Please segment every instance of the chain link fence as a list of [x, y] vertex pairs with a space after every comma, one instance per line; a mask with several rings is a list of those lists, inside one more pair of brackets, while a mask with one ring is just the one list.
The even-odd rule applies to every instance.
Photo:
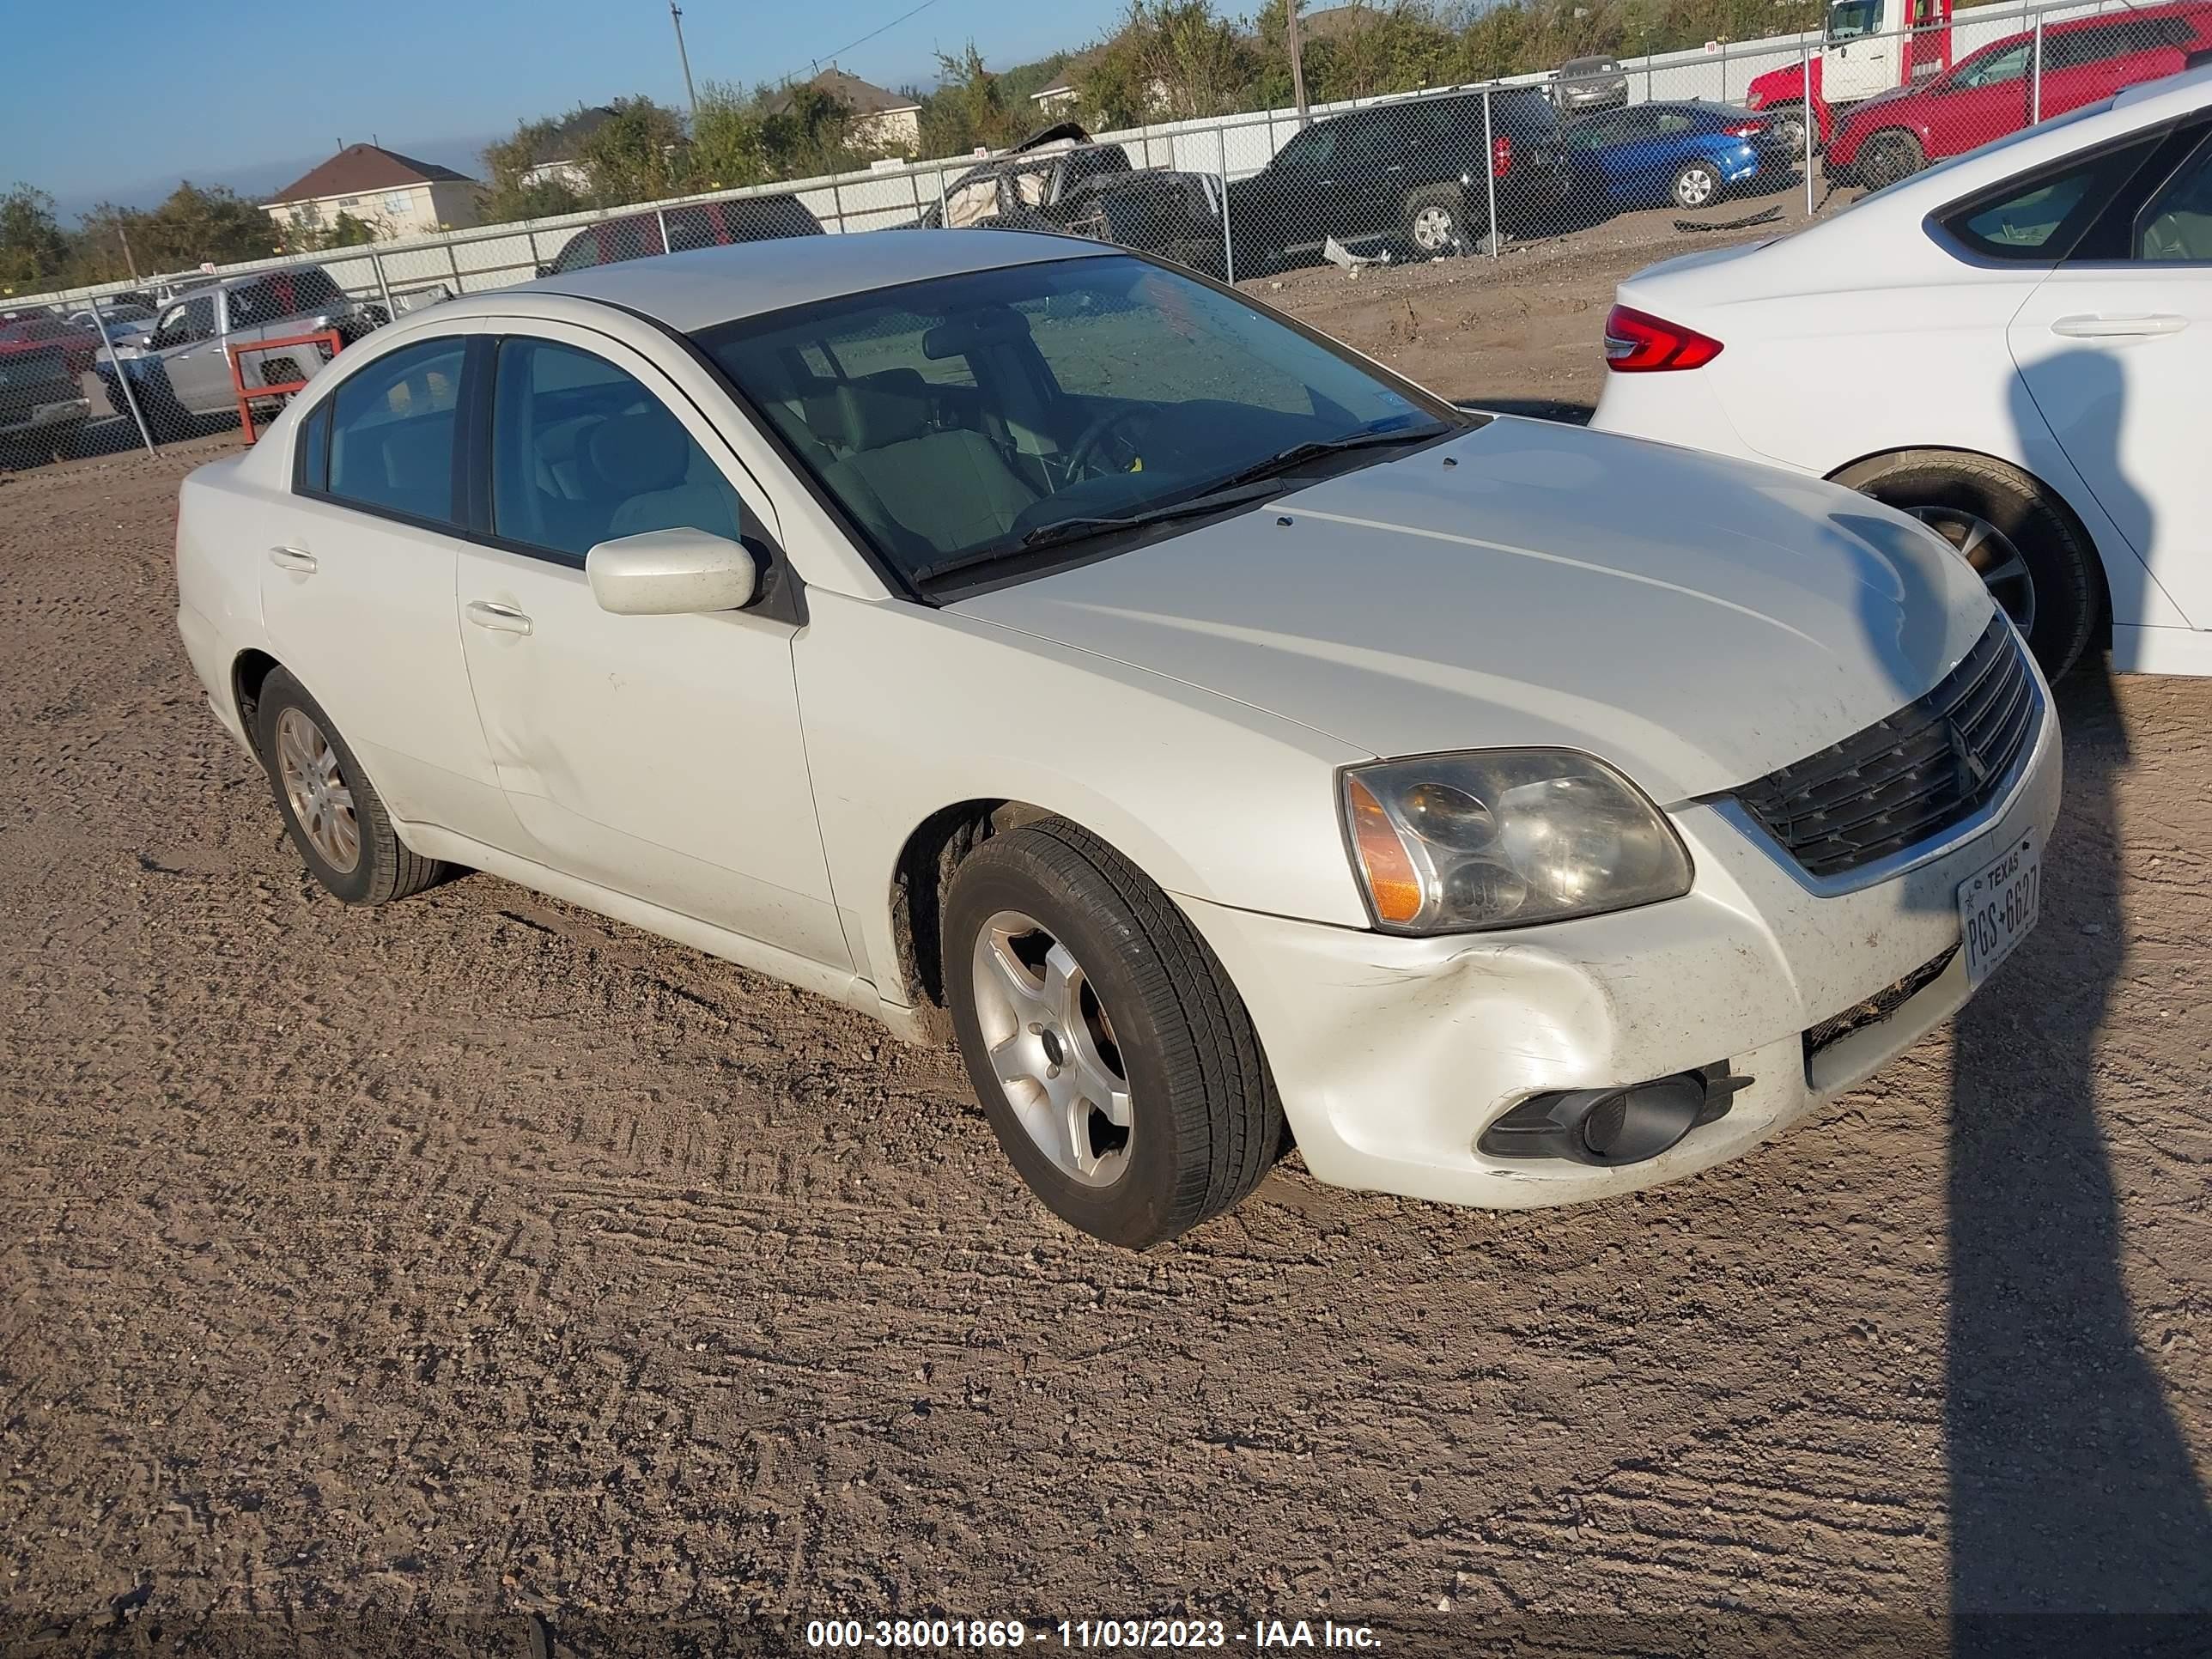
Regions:
[[416, 308], [555, 273], [765, 237], [957, 228], [1047, 230], [1120, 243], [1233, 282], [1327, 261], [1357, 274], [1414, 260], [1486, 258], [1633, 216], [1662, 255], [1667, 239], [1763, 223], [1783, 232], [1807, 222], [1835, 189], [1873, 188], [2133, 84], [2177, 71], [2212, 45], [2212, 5], [2093, 5], [1984, 14], [1886, 33], [1850, 32], [1845, 7], [1832, 12], [1828, 33], [1632, 60], [1577, 60], [1573, 71], [1289, 112], [1161, 125], [1093, 139], [1079, 129], [1049, 130], [1013, 151], [439, 235], [120, 287], [0, 303], [0, 467], [21, 467], [161, 444], [263, 419], [344, 345]]

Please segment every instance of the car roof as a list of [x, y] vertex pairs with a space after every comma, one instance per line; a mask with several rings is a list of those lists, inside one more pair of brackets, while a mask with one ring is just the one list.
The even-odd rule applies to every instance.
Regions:
[[936, 277], [1043, 262], [1121, 253], [1127, 250], [1084, 239], [1017, 231], [887, 229], [879, 231], [743, 242], [592, 267], [479, 295], [494, 310], [520, 295], [536, 293], [594, 301], [641, 313], [679, 332], [690, 333], [715, 325], [805, 304]]

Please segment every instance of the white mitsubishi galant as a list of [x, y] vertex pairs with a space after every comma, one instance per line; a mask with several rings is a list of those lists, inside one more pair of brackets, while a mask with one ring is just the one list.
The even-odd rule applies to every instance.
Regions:
[[1822, 481], [1611, 436], [1463, 412], [1231, 291], [1103, 245], [1022, 234], [910, 232], [738, 245], [562, 276], [427, 310], [348, 349], [249, 453], [191, 474], [179, 520], [179, 629], [219, 719], [259, 760], [307, 866], [339, 899], [377, 904], [465, 866], [520, 882], [848, 1003], [917, 1038], [953, 1032], [1005, 1152], [1048, 1206], [1074, 1225], [1128, 1246], [1164, 1240], [1240, 1200], [1293, 1140], [1321, 1180], [1456, 1202], [1516, 1207], [1602, 1197], [1689, 1173], [1741, 1152], [1870, 1072], [1954, 1011], [2030, 927], [2059, 788], [2058, 733], [2039, 672], [1966, 562], [1917, 521]]

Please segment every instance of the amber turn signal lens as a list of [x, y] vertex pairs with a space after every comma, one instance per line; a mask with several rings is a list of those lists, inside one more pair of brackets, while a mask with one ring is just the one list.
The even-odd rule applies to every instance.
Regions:
[[1410, 924], [1422, 909], [1424, 896], [1420, 876], [1379, 801], [1363, 781], [1352, 776], [1346, 786], [1356, 849], [1378, 920], [1395, 925]]

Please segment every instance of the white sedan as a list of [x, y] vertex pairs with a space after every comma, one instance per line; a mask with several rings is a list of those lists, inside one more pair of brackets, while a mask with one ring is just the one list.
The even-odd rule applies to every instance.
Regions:
[[1602, 1196], [1691, 1172], [1741, 1152], [1870, 1072], [1952, 1012], [2028, 929], [2059, 786], [2057, 732], [2040, 676], [1966, 564], [1916, 522], [1819, 480], [1541, 423], [1467, 414], [1231, 291], [1102, 245], [1024, 234], [915, 233], [745, 244], [579, 273], [440, 306], [350, 346], [251, 451], [190, 476], [177, 531], [180, 631], [217, 716], [259, 761], [307, 870], [339, 899], [382, 903], [460, 866], [510, 878], [849, 1004], [917, 1040], [955, 1036], [1001, 1146], [1047, 1205], [1074, 1225], [1130, 1246], [1167, 1238], [1238, 1201], [1293, 1141], [1321, 1180], [1465, 1203], [1520, 1207]]
[[1770, 462], [1844, 483], [1923, 519], [1972, 561], [2054, 678], [2109, 624], [2114, 667], [2154, 672], [2212, 674], [2212, 67], [2141, 87], [1927, 171], [1784, 240], [1670, 260], [1623, 283], [1606, 332], [1609, 373], [1594, 426]]

